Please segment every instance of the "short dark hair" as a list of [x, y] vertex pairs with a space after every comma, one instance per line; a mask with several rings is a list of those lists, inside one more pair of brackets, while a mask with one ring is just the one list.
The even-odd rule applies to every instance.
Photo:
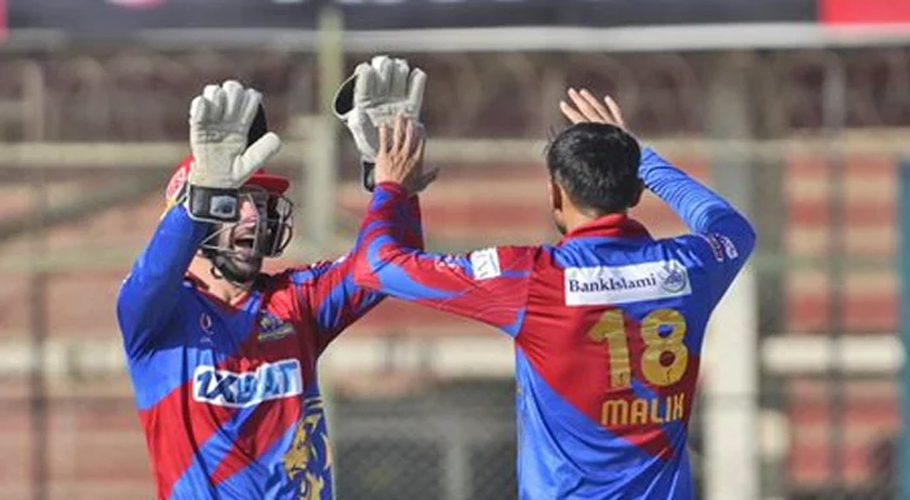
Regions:
[[579, 123], [566, 128], [553, 139], [547, 150], [547, 165], [551, 176], [569, 195], [574, 203], [581, 208], [593, 209], [600, 214], [622, 212], [635, 204], [642, 188], [638, 173], [640, 161], [640, 148], [636, 139], [619, 127], [600, 123]]

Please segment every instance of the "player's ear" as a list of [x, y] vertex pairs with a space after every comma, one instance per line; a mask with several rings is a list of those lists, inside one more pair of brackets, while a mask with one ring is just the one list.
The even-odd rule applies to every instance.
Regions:
[[560, 187], [551, 176], [548, 183], [548, 191], [551, 208], [555, 211], [562, 211], [563, 207], [563, 198], [562, 191]]
[[567, 229], [565, 209], [569, 207], [568, 195], [552, 177], [548, 183], [548, 189], [553, 220], [556, 227], [561, 234], [566, 234]]
[[644, 182], [639, 179], [638, 184], [637, 190], [631, 198], [630, 204], [629, 204], [628, 208], [632, 208], [636, 206], [640, 202], [641, 196], [645, 188]]

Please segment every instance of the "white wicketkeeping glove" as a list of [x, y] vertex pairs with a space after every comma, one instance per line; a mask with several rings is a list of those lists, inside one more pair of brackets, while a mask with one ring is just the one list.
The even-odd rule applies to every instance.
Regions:
[[276, 134], [268, 132], [248, 148], [247, 135], [263, 96], [253, 89], [246, 89], [238, 82], [230, 80], [220, 86], [216, 85], [206, 86], [202, 95], [194, 98], [191, 104], [189, 116], [191, 148], [194, 160], [188, 179], [189, 191], [187, 206], [190, 216], [196, 219], [214, 222], [235, 222], [239, 216], [237, 197], [238, 189], [260, 168], [281, 149], [281, 141]]
[[364, 184], [367, 189], [372, 190], [372, 165], [375, 161], [379, 144], [378, 129], [381, 124], [390, 124], [397, 114], [401, 113], [418, 120], [422, 104], [427, 75], [418, 68], [410, 69], [406, 59], [394, 59], [384, 55], [374, 57], [370, 63], [362, 63], [357, 66], [352, 76], [343, 82], [334, 99], [334, 112], [345, 124], [351, 132], [364, 164]]

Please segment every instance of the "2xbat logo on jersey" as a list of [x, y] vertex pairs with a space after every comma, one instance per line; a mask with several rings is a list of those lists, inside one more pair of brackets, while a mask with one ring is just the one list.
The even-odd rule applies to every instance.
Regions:
[[196, 368], [193, 378], [193, 398], [198, 402], [233, 408], [245, 408], [266, 401], [296, 396], [302, 394], [303, 386], [301, 367], [297, 359], [288, 359], [273, 363], [265, 363], [252, 372], [235, 372], [227, 370], [218, 370], [211, 366], [201, 366]]

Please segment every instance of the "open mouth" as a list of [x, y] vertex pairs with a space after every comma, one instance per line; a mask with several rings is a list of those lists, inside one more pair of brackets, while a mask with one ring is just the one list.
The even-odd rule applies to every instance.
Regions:
[[235, 237], [233, 241], [234, 246], [239, 249], [250, 250], [254, 249], [255, 241], [255, 237], [251, 234], [247, 235], [240, 235]]

